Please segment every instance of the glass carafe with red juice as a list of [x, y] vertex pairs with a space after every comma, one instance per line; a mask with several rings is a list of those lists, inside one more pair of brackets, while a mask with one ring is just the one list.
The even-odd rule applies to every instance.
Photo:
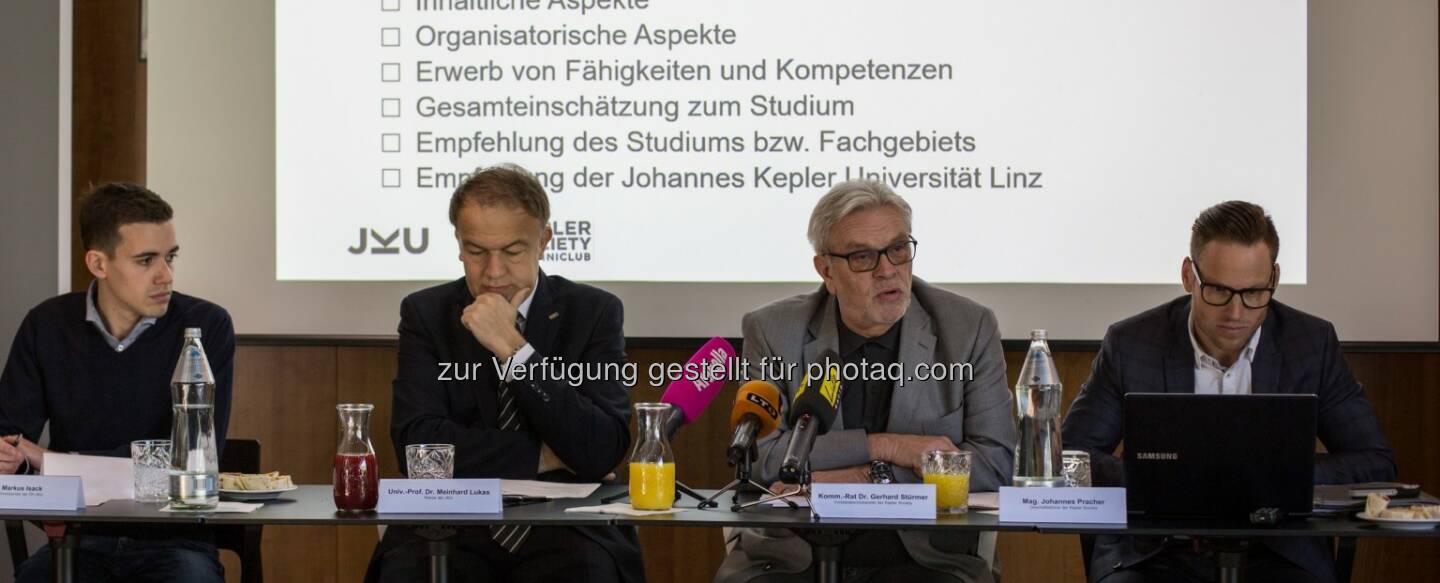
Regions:
[[333, 463], [334, 502], [338, 510], [352, 512], [359, 512], [375, 510], [378, 500], [379, 469], [370, 436], [370, 416], [374, 408], [372, 404], [339, 404], [337, 408], [339, 419], [339, 441]]

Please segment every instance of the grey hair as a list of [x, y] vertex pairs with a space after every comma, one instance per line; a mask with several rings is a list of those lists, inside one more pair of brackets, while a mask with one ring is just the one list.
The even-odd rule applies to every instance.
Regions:
[[901, 216], [907, 231], [912, 230], [912, 209], [906, 201], [887, 186], [880, 182], [868, 180], [853, 180], [838, 184], [818, 200], [809, 220], [807, 236], [816, 254], [825, 254], [830, 232], [834, 225], [853, 213], [879, 206], [894, 208]]

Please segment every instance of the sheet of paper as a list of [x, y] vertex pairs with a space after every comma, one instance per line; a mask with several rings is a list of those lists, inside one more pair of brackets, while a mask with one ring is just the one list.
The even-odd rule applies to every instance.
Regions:
[[44, 475], [61, 476], [79, 476], [82, 480], [86, 506], [94, 506], [113, 499], [132, 499], [134, 495], [134, 482], [132, 461], [128, 458], [79, 455], [48, 452], [44, 456], [43, 465]]
[[163, 512], [190, 513], [250, 513], [263, 506], [263, 503], [247, 503], [241, 502], [221, 501], [215, 509], [201, 511], [189, 510], [180, 510], [174, 509], [168, 504], [159, 510]]
[[593, 513], [632, 516], [645, 516], [662, 515], [675, 513], [680, 511], [680, 508], [672, 508], [668, 510], [637, 510], [632, 508], [629, 503], [622, 503], [618, 502], [609, 504], [597, 506], [577, 507], [567, 508], [564, 512], [571, 513]]
[[999, 510], [999, 496], [998, 492], [971, 492], [969, 495], [969, 507], [973, 510]]
[[599, 488], [601, 484], [597, 483], [564, 483], [529, 480], [519, 480], [501, 479], [501, 493], [506, 496], [525, 496], [539, 498], [559, 499], [566, 498], [587, 498]]

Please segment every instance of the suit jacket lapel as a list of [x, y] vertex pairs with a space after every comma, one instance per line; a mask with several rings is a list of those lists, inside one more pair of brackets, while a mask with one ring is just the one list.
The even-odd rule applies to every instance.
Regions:
[[1170, 315], [1170, 332], [1167, 336], [1171, 345], [1164, 356], [1164, 386], [1160, 388], [1163, 393], [1194, 393], [1195, 358], [1194, 349], [1189, 333], [1188, 322], [1190, 314], [1190, 299], [1175, 307]]
[[[812, 317], [808, 327], [809, 339], [803, 347], [803, 361], [797, 375], [796, 385], [790, 390], [791, 398], [804, 381], [809, 364], [818, 361], [822, 354], [828, 350], [838, 355], [838, 330], [836, 322], [838, 315], [838, 308], [835, 296], [827, 294], [819, 311]], [[836, 417], [835, 428], [843, 429], [843, 409]], [[842, 386], [842, 391], [850, 388]]]
[[534, 349], [537, 357], [551, 355], [550, 350], [554, 343], [555, 335], [558, 329], [558, 319], [564, 316], [558, 308], [559, 303], [543, 269], [539, 274], [537, 286], [526, 320], [524, 336]]
[[[887, 431], [920, 433], [921, 427], [915, 424], [918, 419], [937, 416], [937, 408], [943, 412], [936, 383], [931, 379], [911, 381], [901, 388], [899, 380], [892, 386], [890, 409], [887, 424]], [[911, 301], [902, 321], [899, 341], [898, 360], [902, 367], [901, 375], [909, 375], [918, 364], [934, 362], [936, 338], [931, 327], [932, 323], [931, 317], [912, 293]], [[928, 403], [930, 411], [923, 410]]]
[[[934, 362], [935, 337], [931, 327], [931, 317], [913, 296], [903, 318], [899, 341], [898, 362], [907, 369], [918, 363]], [[838, 354], [838, 307], [834, 295], [829, 295], [809, 324], [809, 339], [804, 346], [802, 367], [817, 361], [827, 349]], [[924, 381], [912, 380], [902, 389], [897, 383], [892, 389], [888, 426], [892, 431], [911, 427], [922, 411], [916, 410], [923, 405], [922, 400], [935, 392], [935, 382], [928, 379]], [[843, 402], [835, 422], [835, 428], [844, 429]], [[805, 373], [803, 367], [800, 371], [801, 379], [793, 389], [797, 389]], [[852, 386], [845, 386], [843, 390], [860, 390]], [[911, 372], [905, 369], [901, 375]]]
[[1279, 330], [1276, 322], [1274, 310], [1270, 310], [1260, 329], [1260, 335], [1251, 365], [1252, 384], [1251, 389], [1251, 394], [1280, 393], [1280, 372], [1283, 365], [1283, 359], [1275, 339]]

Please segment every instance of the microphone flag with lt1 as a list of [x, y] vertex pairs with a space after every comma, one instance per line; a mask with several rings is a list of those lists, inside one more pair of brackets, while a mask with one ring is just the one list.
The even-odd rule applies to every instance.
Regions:
[[736, 354], [732, 345], [725, 338], [713, 337], [692, 356], [681, 371], [682, 377], [670, 382], [659, 401], [673, 405], [677, 411], [671, 415], [666, 426], [667, 435], [672, 436], [682, 426], [693, 422], [699, 417], [725, 385], [730, 361]]
[[731, 466], [735, 466], [744, 462], [755, 442], [767, 436], [777, 428], [779, 423], [781, 399], [778, 389], [770, 382], [755, 380], [742, 385], [736, 395], [731, 415], [732, 439], [727, 450], [727, 457]]
[[[788, 416], [791, 427], [791, 438], [782, 461], [780, 472], [781, 481], [788, 484], [800, 484], [816, 437], [827, 433], [836, 418], [842, 390], [840, 375], [840, 360], [835, 350], [825, 350], [807, 369], [807, 376], [793, 398]], [[818, 364], [821, 370], [814, 370]]]

